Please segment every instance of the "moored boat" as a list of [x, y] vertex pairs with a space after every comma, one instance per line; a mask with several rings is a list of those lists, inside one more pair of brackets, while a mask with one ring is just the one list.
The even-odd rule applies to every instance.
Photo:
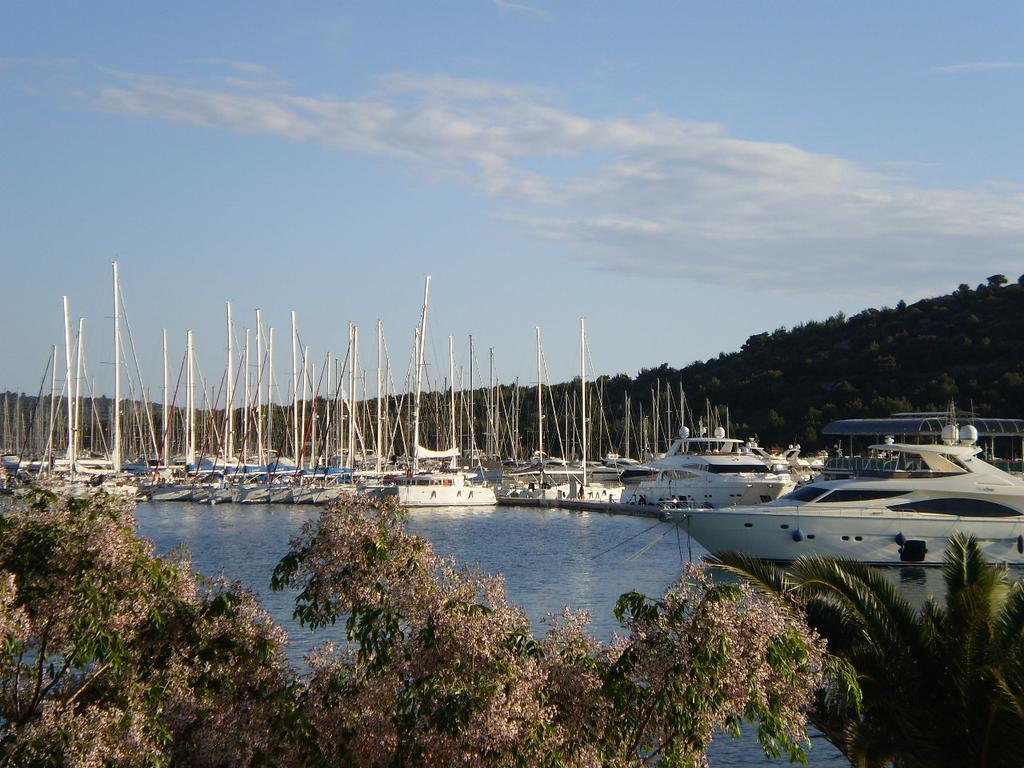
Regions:
[[697, 541], [710, 551], [731, 550], [774, 561], [790, 561], [802, 555], [843, 557], [874, 564], [940, 564], [949, 538], [957, 531], [977, 538], [988, 560], [1024, 565], [1024, 481], [980, 459], [976, 428], [951, 425], [943, 431], [944, 442], [920, 445], [890, 442], [870, 446], [877, 455], [861, 462], [851, 477], [812, 482], [775, 501], [762, 505], [713, 510], [687, 510], [679, 515], [680, 524]]

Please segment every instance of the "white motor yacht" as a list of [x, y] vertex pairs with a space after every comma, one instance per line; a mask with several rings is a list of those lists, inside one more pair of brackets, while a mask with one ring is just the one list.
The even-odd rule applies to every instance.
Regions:
[[948, 539], [956, 532], [976, 536], [989, 561], [1024, 564], [1024, 481], [980, 459], [976, 428], [951, 425], [944, 429], [940, 444], [900, 444], [890, 441], [870, 447], [877, 456], [859, 460], [849, 478], [812, 482], [775, 501], [759, 506], [712, 510], [688, 510], [680, 515], [680, 524], [699, 543], [710, 551], [736, 550], [758, 558], [786, 562], [803, 555], [842, 557], [875, 564], [941, 564]]
[[[622, 472], [622, 482], [627, 485], [622, 494], [622, 502], [655, 504], [670, 503], [687, 507], [722, 507], [770, 502], [794, 488], [796, 482], [785, 467], [774, 467], [761, 457], [745, 450], [743, 441], [726, 437], [724, 429], [717, 427], [713, 436], [690, 437], [688, 428], [682, 427], [676, 440], [665, 454], [643, 466], [646, 476], [638, 469]], [[629, 482], [638, 474], [641, 478], [638, 482]]]

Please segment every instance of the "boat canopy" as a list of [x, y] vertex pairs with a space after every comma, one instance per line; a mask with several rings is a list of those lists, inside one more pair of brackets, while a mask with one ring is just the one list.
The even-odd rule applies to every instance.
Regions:
[[416, 454], [417, 458], [433, 459], [434, 458], [452, 458], [460, 455], [460, 451], [457, 446], [441, 451], [436, 451], [426, 448], [419, 444], [416, 448]]
[[[822, 430], [822, 434], [837, 436], [865, 436], [900, 435], [941, 436], [943, 428], [948, 422], [948, 416], [935, 414], [909, 417], [895, 417], [880, 419], [849, 419], [834, 421], [826, 425]], [[979, 437], [1013, 437], [1024, 438], [1024, 420], [1018, 419], [984, 418], [958, 418], [961, 427], [967, 424], [973, 425], [977, 429]]]

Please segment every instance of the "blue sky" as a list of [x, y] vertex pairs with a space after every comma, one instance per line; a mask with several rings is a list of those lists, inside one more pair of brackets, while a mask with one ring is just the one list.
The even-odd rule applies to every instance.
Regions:
[[533, 326], [542, 325], [550, 377], [562, 381], [578, 370], [578, 317], [587, 316], [590, 357], [598, 373], [628, 372], [666, 362], [676, 366], [738, 348], [750, 334], [810, 319], [942, 293], [1001, 271], [1014, 280], [1024, 269], [1024, 148], [1021, 144], [1024, 6], [1017, 3], [565, 3], [464, 0], [432, 3], [10, 3], [0, 5], [0, 239], [7, 332], [0, 339], [0, 387], [36, 391], [51, 344], [63, 344], [62, 294], [86, 321], [86, 357], [99, 391], [111, 391], [110, 260], [120, 260], [127, 308], [147, 384], [157, 386], [161, 328], [170, 333], [172, 362], [181, 358], [185, 328], [193, 328], [206, 378], [218, 379], [224, 347], [224, 299], [232, 299], [240, 337], [258, 305], [276, 330], [278, 371], [286, 367], [289, 309], [298, 311], [300, 334], [317, 361], [329, 350], [344, 354], [347, 321], [359, 323], [365, 351], [380, 316], [399, 378], [406, 369], [425, 273], [432, 274], [431, 340], [445, 369], [446, 336], [455, 333], [461, 365], [471, 332], [482, 356], [493, 346], [501, 379], [533, 381]]

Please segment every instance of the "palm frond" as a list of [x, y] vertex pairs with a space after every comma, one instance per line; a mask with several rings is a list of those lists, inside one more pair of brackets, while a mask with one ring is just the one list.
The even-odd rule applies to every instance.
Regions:
[[877, 569], [853, 561], [814, 557], [805, 557], [793, 562], [793, 572], [800, 584], [799, 591], [801, 595], [827, 597], [840, 600], [854, 613], [873, 642], [899, 649], [916, 650], [920, 649], [920, 638], [916, 612], [891, 581]]
[[995, 618], [995, 628], [1003, 646], [1015, 645], [1019, 646], [1024, 645], [1024, 582], [1018, 581], [1008, 588], [1006, 596], [998, 613]]
[[785, 571], [769, 561], [762, 560], [745, 554], [733, 551], [724, 551], [713, 554], [706, 562], [714, 568], [731, 573], [742, 578], [764, 592], [780, 596], [790, 593], [797, 586]]
[[943, 574], [948, 596], [953, 597], [965, 589], [974, 588], [981, 588], [986, 591], [996, 588], [998, 584], [1005, 581], [1005, 570], [988, 563], [976, 538], [958, 531], [950, 539], [944, 553], [943, 564]]

